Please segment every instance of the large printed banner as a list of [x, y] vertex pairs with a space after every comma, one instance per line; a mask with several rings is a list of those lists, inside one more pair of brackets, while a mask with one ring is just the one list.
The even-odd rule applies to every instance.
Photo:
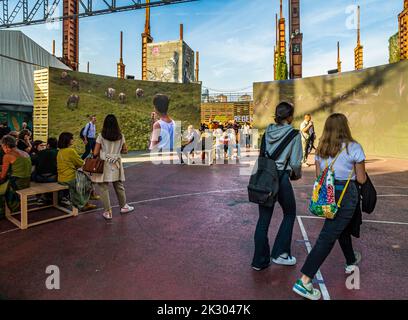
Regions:
[[34, 127], [38, 128], [38, 132], [44, 131], [43, 137], [57, 137], [63, 131], [73, 132], [75, 139], [75, 146], [78, 151], [83, 151], [83, 144], [79, 137], [80, 131], [88, 121], [88, 116], [95, 114], [97, 118], [97, 132], [101, 131], [104, 118], [107, 114], [112, 113], [116, 115], [127, 141], [130, 150], [147, 150], [151, 129], [151, 113], [153, 109], [152, 101], [155, 94], [160, 93], [168, 95], [170, 99], [170, 109], [169, 114], [185, 128], [190, 124], [198, 128], [200, 120], [201, 84], [188, 84], [168, 83], [148, 81], [128, 80], [77, 72], [67, 71], [53, 68], [49, 69], [37, 74], [37, 78], [45, 80], [46, 84], [40, 83], [35, 83], [35, 92], [34, 121]]
[[281, 101], [287, 101], [295, 104], [295, 126], [299, 127], [305, 113], [311, 113], [314, 122], [318, 138], [321, 134], [325, 120], [331, 113], [340, 112], [347, 115], [355, 139], [362, 144], [368, 155], [408, 158], [408, 60], [397, 63], [356, 71], [330, 75], [292, 80], [258, 83], [254, 83], [255, 126], [262, 129], [272, 122], [276, 105]]

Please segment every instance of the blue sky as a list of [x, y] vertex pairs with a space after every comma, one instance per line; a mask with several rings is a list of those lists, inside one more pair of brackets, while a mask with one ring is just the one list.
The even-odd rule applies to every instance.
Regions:
[[[200, 1], [152, 9], [152, 34], [156, 42], [179, 39], [179, 23], [185, 23], [184, 39], [195, 50], [200, 51], [200, 79], [206, 87], [221, 90], [237, 90], [251, 87], [253, 82], [273, 80], [273, 48], [275, 41], [275, 15], [279, 10], [279, 0], [198, 0]], [[336, 47], [337, 41], [341, 41], [341, 56], [343, 63], [343, 71], [354, 70], [354, 48], [356, 44], [356, 30], [348, 28], [346, 24], [350, 16], [346, 11], [349, 6], [359, 4], [361, 7], [362, 43], [364, 47], [365, 68], [388, 63], [388, 38], [398, 30], [398, 15], [402, 10], [404, 0], [301, 0], [301, 27], [304, 37], [304, 76], [313, 76], [327, 73], [327, 70], [336, 68], [337, 51]], [[126, 66], [126, 73], [140, 78], [141, 70], [141, 36], [144, 26], [144, 10], [134, 11], [80, 19], [80, 71], [85, 71], [89, 60], [92, 73], [116, 76], [116, 63], [119, 58], [119, 32], [124, 30], [124, 62]], [[20, 29], [50, 52], [53, 38], [57, 42], [56, 54], [61, 56], [61, 23], [50, 26], [43, 25], [26, 27]], [[284, 16], [288, 18], [287, 0], [284, 0]]]

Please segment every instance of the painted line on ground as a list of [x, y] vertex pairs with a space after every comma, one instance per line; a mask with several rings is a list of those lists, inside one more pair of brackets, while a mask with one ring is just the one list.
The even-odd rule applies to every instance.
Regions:
[[[181, 194], [169, 196], [154, 198], [142, 200], [131, 202], [128, 204], [134, 205], [151, 202], [165, 200], [180, 198], [190, 196], [200, 196], [208, 194], [226, 193], [247, 191], [247, 188], [240, 188], [238, 189], [215, 190], [209, 191]], [[404, 225], [408, 225], [408, 223], [401, 222], [377, 221], [375, 222], [379, 223], [390, 224]], [[79, 215], [83, 215], [98, 212], [103, 210], [103, 208], [99, 208], [85, 212], [79, 213]], [[20, 230], [19, 228], [16, 228], [0, 232], [0, 235], [14, 231]], [[394, 197], [401, 196], [406, 197], [407, 195], [377, 195], [377, 197], [388, 197], [386, 196]], [[298, 216], [304, 218], [310, 218], [314, 219], [315, 218], [320, 219], [319, 217], [307, 216]], [[294, 189], [301, 187], [310, 187], [305, 185], [299, 186], [293, 186]], [[364, 220], [364, 222], [372, 222], [375, 220]], [[116, 208], [119, 206], [117, 205], [111, 207]], [[388, 186], [393, 188], [395, 186]], [[408, 187], [400, 187], [403, 188], [408, 188]], [[387, 187], [386, 185], [382, 187]]]
[[[408, 225], [408, 223], [406, 222], [387, 221], [375, 220], [363, 220], [363, 222], [376, 223], [383, 224], [400, 225]], [[298, 215], [298, 217], [306, 219], [310, 219], [325, 220], [325, 218], [313, 216]]]
[[[318, 281], [319, 286], [324, 300], [331, 300], [328, 290], [326, 286], [321, 272], [320, 268], [316, 274], [316, 278]], [[312, 248], [309, 239], [302, 221], [302, 218], [298, 215], [297, 218], [301, 231], [308, 254], [311, 252]]]

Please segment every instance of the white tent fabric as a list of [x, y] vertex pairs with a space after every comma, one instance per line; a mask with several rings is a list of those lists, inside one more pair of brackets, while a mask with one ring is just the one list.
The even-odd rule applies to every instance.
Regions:
[[34, 85], [34, 70], [50, 67], [54, 67], [62, 69], [69, 69], [66, 65], [61, 62], [54, 56], [40, 46], [20, 31], [8, 30], [0, 30], [0, 105], [3, 104], [25, 106], [32, 106], [34, 95], [33, 91]]

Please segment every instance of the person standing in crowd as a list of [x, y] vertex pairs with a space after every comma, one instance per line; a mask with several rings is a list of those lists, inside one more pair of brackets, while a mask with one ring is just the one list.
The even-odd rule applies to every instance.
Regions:
[[9, 134], [11, 130], [10, 127], [9, 127], [7, 122], [6, 121], [2, 123], [0, 123], [0, 139], [4, 136]]
[[120, 129], [117, 119], [113, 114], [110, 114], [105, 117], [101, 134], [98, 135], [94, 152], [94, 156], [104, 160], [104, 169], [102, 174], [95, 174], [91, 176], [94, 183], [97, 183], [101, 191], [101, 197], [104, 207], [103, 217], [108, 220], [112, 220], [112, 209], [109, 194], [109, 183], [112, 183], [120, 206], [120, 213], [124, 214], [133, 211], [134, 208], [126, 203], [126, 196], [123, 182], [125, 181], [125, 175], [123, 165], [120, 154], [127, 153], [127, 148], [125, 138]]
[[250, 126], [248, 122], [247, 122], [243, 125], [242, 132], [243, 138], [245, 145], [246, 148], [250, 148]]
[[36, 154], [31, 156], [32, 163], [35, 167], [31, 177], [34, 182], [42, 183], [57, 182], [57, 166], [58, 142], [56, 138], [48, 138], [47, 143], [46, 149], [40, 151]]
[[84, 128], [82, 133], [83, 141], [85, 145], [85, 151], [82, 156], [82, 159], [86, 159], [92, 152], [94, 149], [96, 142], [96, 117], [97, 116], [93, 115], [89, 118], [90, 120]]
[[304, 117], [304, 121], [300, 124], [300, 129], [302, 140], [303, 157], [303, 161], [302, 161], [306, 166], [308, 158], [309, 154], [311, 150], [310, 144], [315, 135], [314, 126], [311, 115], [307, 113]]
[[32, 164], [29, 155], [25, 152], [17, 148], [16, 138], [6, 135], [1, 139], [1, 145], [4, 154], [0, 177], [0, 218], [5, 216], [5, 205], [7, 205], [11, 212], [17, 212], [20, 206], [20, 199], [16, 191], [30, 187], [30, 180]]
[[18, 137], [17, 148], [29, 154], [32, 150], [31, 137], [31, 133], [29, 130], [25, 129], [20, 132]]
[[22, 122], [22, 126], [21, 130], [27, 130], [31, 132], [31, 133], [33, 132], [31, 128], [28, 126], [27, 122]]
[[241, 156], [241, 150], [240, 141], [239, 130], [237, 135], [234, 129], [228, 129], [227, 132], [229, 142], [228, 145], [228, 157], [231, 159], [235, 158], [234, 157], [234, 150], [237, 149], [237, 153], [236, 157], [238, 160]]
[[73, 207], [80, 209], [84, 211], [95, 209], [97, 206], [89, 203], [91, 192], [86, 190], [79, 190], [76, 187], [76, 171], [84, 165], [84, 161], [72, 147], [74, 139], [72, 133], [64, 132], [60, 134], [58, 141], [58, 146], [59, 150], [57, 156], [57, 161], [58, 183], [69, 187], [70, 203]]
[[[256, 228], [254, 237], [255, 243], [255, 250], [252, 264], [252, 268], [257, 271], [261, 271], [269, 266], [271, 261], [277, 264], [287, 266], [292, 266], [296, 264], [296, 258], [291, 255], [291, 246], [293, 229], [296, 216], [296, 202], [294, 192], [290, 180], [296, 180], [301, 178], [301, 170], [302, 152], [301, 137], [299, 133], [287, 146], [275, 161], [277, 166], [279, 178], [279, 191], [277, 197], [277, 201], [283, 209], [283, 219], [276, 237], [272, 251], [270, 251], [268, 236], [268, 232], [274, 208], [266, 207], [259, 204], [259, 217]], [[284, 138], [294, 130], [292, 126], [294, 112], [294, 108], [290, 103], [282, 102], [276, 107], [275, 118], [276, 124], [270, 124], [267, 128], [265, 134], [265, 149], [268, 154], [272, 154], [282, 142]]]
[[187, 159], [188, 159], [190, 155], [194, 154], [194, 152], [200, 139], [200, 135], [198, 133], [194, 128], [193, 125], [189, 125], [187, 129], [186, 137], [187, 143], [183, 144], [178, 150], [179, 159], [181, 164], [184, 164], [183, 155], [184, 154]]
[[216, 159], [221, 159], [221, 155], [225, 153], [223, 153], [224, 146], [222, 141], [223, 133], [222, 129], [220, 128], [218, 128], [214, 130], [215, 143]]
[[362, 146], [353, 139], [346, 116], [342, 114], [336, 113], [328, 117], [325, 124], [323, 133], [316, 152], [316, 178], [328, 165], [332, 166], [335, 176], [335, 198], [337, 203], [350, 178], [350, 182], [346, 190], [342, 201], [341, 206], [337, 212], [335, 219], [326, 219], [320, 234], [313, 248], [307, 257], [305, 262], [301, 270], [302, 274], [301, 278], [297, 280], [293, 288], [294, 292], [306, 298], [313, 300], [319, 300], [321, 296], [321, 292], [313, 287], [312, 280], [338, 240], [346, 260], [346, 265], [345, 269], [346, 273], [350, 273], [361, 260], [361, 253], [353, 251], [351, 231], [356, 223], [358, 228], [361, 224], [361, 210], [358, 218], [356, 215], [356, 210], [359, 204], [359, 193], [357, 183], [364, 184], [367, 178], [365, 167], [365, 155]]
[[156, 117], [159, 118], [153, 125], [149, 150], [156, 150], [160, 152], [164, 151], [165, 152], [174, 151], [175, 133], [175, 128], [176, 126], [174, 120], [168, 115], [169, 103], [170, 103], [169, 99], [166, 95], [162, 94], [156, 94], [153, 99], [153, 103], [155, 110]]

